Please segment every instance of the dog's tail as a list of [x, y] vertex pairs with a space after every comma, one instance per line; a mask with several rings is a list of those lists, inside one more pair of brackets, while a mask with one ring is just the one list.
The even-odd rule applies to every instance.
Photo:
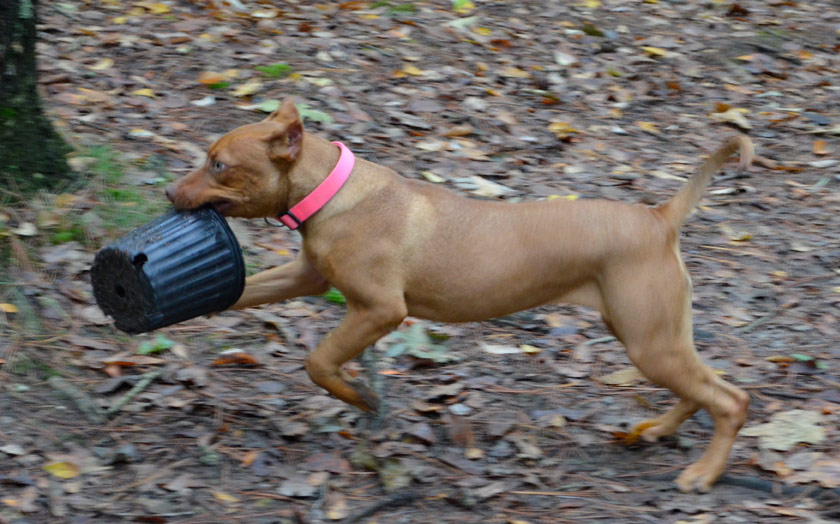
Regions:
[[754, 147], [749, 138], [743, 135], [737, 135], [729, 138], [724, 145], [708, 157], [698, 170], [679, 191], [676, 195], [663, 205], [660, 209], [664, 217], [675, 229], [680, 227], [694, 208], [698, 204], [704, 190], [709, 184], [722, 165], [734, 152], [738, 151], [740, 156], [739, 171], [744, 169], [752, 163], [754, 156]]

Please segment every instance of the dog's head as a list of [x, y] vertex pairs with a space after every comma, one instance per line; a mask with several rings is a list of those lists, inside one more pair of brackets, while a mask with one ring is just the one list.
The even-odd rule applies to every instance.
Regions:
[[177, 209], [185, 210], [210, 205], [224, 215], [251, 218], [270, 217], [287, 208], [290, 183], [286, 175], [301, 151], [304, 133], [300, 116], [292, 100], [287, 98], [277, 110], [260, 122], [239, 127], [223, 136], [210, 147], [205, 163], [193, 172], [167, 186], [164, 193]]

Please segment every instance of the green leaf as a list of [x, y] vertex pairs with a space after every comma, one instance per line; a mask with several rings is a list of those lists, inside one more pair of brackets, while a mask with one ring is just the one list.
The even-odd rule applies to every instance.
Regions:
[[797, 360], [797, 361], [804, 362], [812, 361], [814, 357], [802, 354], [792, 354], [791, 357]]
[[264, 74], [270, 78], [278, 78], [282, 77], [287, 76], [293, 72], [293, 68], [289, 65], [285, 63], [277, 63], [267, 66], [258, 66], [254, 69]]
[[328, 302], [341, 305], [346, 305], [346, 299], [342, 293], [336, 288], [332, 287], [323, 295]]
[[225, 89], [231, 85], [230, 82], [222, 81], [224, 82], [220, 82], [213, 84], [208, 85], [209, 88], [215, 90]]
[[584, 33], [590, 36], [601, 37], [605, 36], [603, 32], [591, 23], [588, 22], [583, 25], [582, 30]]
[[335, 121], [329, 114], [312, 108], [308, 104], [302, 103], [296, 105], [302, 120], [308, 119], [316, 122], [325, 123], [331, 123]]
[[176, 343], [163, 335], [159, 334], [153, 343], [148, 341], [145, 341], [140, 344], [137, 351], [139, 355], [147, 355], [161, 352], [172, 348]]
[[389, 8], [389, 12], [393, 14], [408, 13], [416, 13], [416, 6], [412, 3], [406, 3], [395, 6]]
[[455, 361], [460, 357], [450, 354], [447, 347], [443, 344], [435, 343], [426, 331], [424, 324], [420, 323], [415, 323], [404, 331], [395, 333], [393, 337], [394, 342], [386, 352], [386, 356], [394, 357], [405, 354], [418, 358], [431, 360], [435, 362], [440, 363]]
[[260, 111], [267, 113], [271, 113], [276, 110], [280, 107], [281, 102], [277, 100], [265, 100], [257, 106]]

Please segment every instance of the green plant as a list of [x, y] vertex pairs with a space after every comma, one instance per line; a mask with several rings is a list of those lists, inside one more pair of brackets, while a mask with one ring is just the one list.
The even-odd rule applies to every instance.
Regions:
[[293, 72], [293, 68], [289, 65], [285, 63], [277, 63], [267, 66], [257, 66], [255, 69], [270, 78], [278, 78], [282, 77], [287, 76]]

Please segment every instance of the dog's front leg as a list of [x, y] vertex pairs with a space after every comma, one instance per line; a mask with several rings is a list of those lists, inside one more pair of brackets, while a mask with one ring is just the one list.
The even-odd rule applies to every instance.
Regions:
[[365, 411], [377, 412], [379, 408], [379, 397], [368, 387], [354, 380], [341, 370], [342, 365], [358, 355], [380, 338], [398, 327], [407, 314], [406, 307], [402, 299], [389, 302], [362, 305], [349, 302], [347, 315], [338, 327], [329, 334], [307, 358], [306, 369], [313, 381], [343, 401]]
[[294, 260], [281, 266], [260, 272], [247, 278], [244, 291], [240, 298], [230, 309], [240, 309], [266, 303], [278, 302], [301, 296], [322, 294], [329, 289], [329, 282], [314, 268], [302, 251]]

